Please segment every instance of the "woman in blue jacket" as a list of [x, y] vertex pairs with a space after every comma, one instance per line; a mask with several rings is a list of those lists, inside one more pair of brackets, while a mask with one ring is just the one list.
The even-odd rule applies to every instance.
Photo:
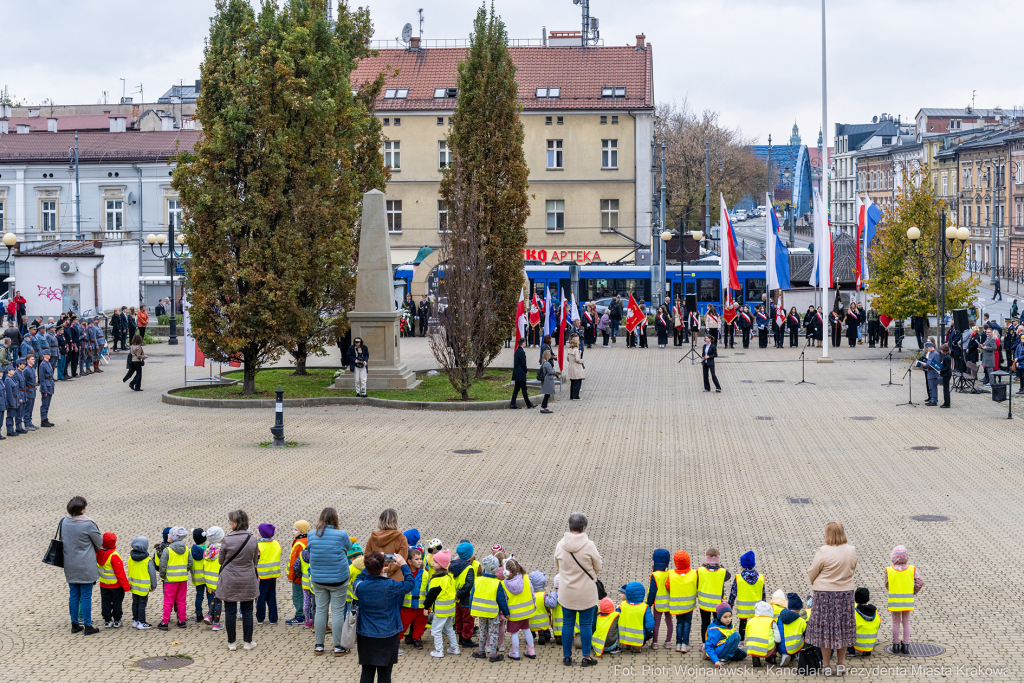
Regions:
[[[353, 588], [356, 600], [359, 605], [356, 628], [359, 663], [362, 667], [360, 683], [373, 683], [375, 678], [380, 683], [391, 683], [392, 666], [398, 661], [400, 635], [403, 630], [400, 609], [405, 595], [413, 590], [414, 578], [404, 558], [398, 553], [391, 560], [379, 552], [371, 552], [364, 556], [364, 570], [357, 577]], [[400, 567], [404, 579], [401, 583], [388, 579], [387, 568], [389, 560]]]
[[321, 512], [315, 532], [308, 534], [309, 571], [311, 587], [315, 596], [317, 607], [314, 620], [315, 642], [314, 655], [323, 655], [326, 630], [328, 605], [332, 614], [332, 628], [335, 656], [339, 657], [348, 654], [349, 650], [340, 646], [350, 572], [347, 551], [351, 548], [352, 542], [347, 532], [339, 529], [340, 525], [337, 512], [334, 508], [328, 507]]

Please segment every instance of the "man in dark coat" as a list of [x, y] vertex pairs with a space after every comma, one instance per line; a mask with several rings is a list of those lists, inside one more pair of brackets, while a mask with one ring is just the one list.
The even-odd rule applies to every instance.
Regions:
[[122, 315], [118, 312], [113, 315], [111, 319], [111, 329], [113, 341], [113, 345], [112, 350], [118, 350], [118, 342], [120, 342], [123, 350], [124, 346], [124, 341], [122, 335], [124, 329], [123, 327], [126, 323], [122, 321]]
[[420, 337], [425, 337], [431, 313], [431, 306], [427, 296], [424, 294], [418, 308], [418, 312]]
[[705, 338], [705, 343], [703, 348], [701, 361], [704, 385], [704, 392], [710, 392], [709, 374], [714, 383], [717, 392], [721, 392], [721, 388], [715, 372], [715, 359], [717, 356], [717, 350], [712, 336], [709, 333]]
[[534, 408], [527, 395], [527, 375], [528, 371], [526, 354], [525, 349], [525, 338], [520, 338], [517, 343], [517, 347], [514, 356], [513, 370], [512, 377], [514, 384], [514, 389], [510, 405], [511, 410], [520, 408], [516, 403], [516, 398], [521, 390], [524, 402], [527, 408]]
[[924, 342], [926, 322], [926, 317], [922, 316], [913, 316], [911, 319], [911, 325], [914, 330], [919, 349], [924, 349]]

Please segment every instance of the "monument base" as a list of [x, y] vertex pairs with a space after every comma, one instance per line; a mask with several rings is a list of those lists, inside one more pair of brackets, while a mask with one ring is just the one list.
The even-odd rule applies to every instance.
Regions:
[[[418, 386], [422, 380], [417, 379], [415, 373], [407, 368], [404, 364], [399, 367], [385, 368], [374, 368], [371, 360], [371, 364], [368, 370], [366, 385], [368, 390], [403, 390], [412, 389]], [[347, 371], [336, 378], [333, 389], [355, 391], [354, 380], [354, 375]]]
[[830, 364], [834, 363], [834, 361], [833, 357], [829, 356], [830, 357], [822, 357], [817, 359], [816, 362], [820, 364]]
[[[351, 323], [352, 338], [360, 337], [370, 354], [367, 376], [367, 389], [379, 390], [402, 389], [410, 389], [419, 384], [413, 371], [400, 361], [399, 348], [399, 320], [401, 313], [397, 311], [371, 312], [352, 311], [347, 315]], [[349, 372], [336, 379], [335, 388], [354, 390], [354, 378]]]

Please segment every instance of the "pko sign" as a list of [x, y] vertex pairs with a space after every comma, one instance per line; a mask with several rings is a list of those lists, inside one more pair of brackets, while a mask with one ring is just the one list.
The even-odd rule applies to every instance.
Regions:
[[578, 263], [589, 263], [595, 261], [601, 261], [600, 253], [596, 250], [556, 250], [548, 251], [544, 249], [526, 249], [522, 252], [524, 260], [548, 262], [551, 263], [563, 263], [567, 262]]

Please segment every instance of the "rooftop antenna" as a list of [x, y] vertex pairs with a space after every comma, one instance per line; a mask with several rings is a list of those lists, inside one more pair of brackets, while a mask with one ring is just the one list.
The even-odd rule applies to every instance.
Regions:
[[975, 102], [975, 100], [976, 90], [972, 90], [972, 111], [974, 111], [976, 107]]
[[418, 11], [419, 17], [419, 36], [421, 40], [422, 45], [422, 38], [424, 33], [423, 29], [424, 17], [423, 10], [421, 7]]
[[581, 46], [586, 47], [596, 44], [599, 38], [599, 22], [597, 18], [590, 16], [589, 5], [589, 0], [573, 0], [573, 3], [581, 6], [582, 16]]
[[327, 0], [326, 5], [326, 20], [328, 24], [332, 26], [334, 25], [333, 12], [333, 5], [332, 0]]
[[123, 88], [122, 97], [122, 102], [123, 104], [123, 100], [126, 95], [126, 79], [124, 78], [119, 78], [122, 82], [122, 90]]
[[409, 45], [412, 35], [412, 28], [411, 23], [406, 23], [402, 29], [401, 38], [401, 42], [406, 45]]

